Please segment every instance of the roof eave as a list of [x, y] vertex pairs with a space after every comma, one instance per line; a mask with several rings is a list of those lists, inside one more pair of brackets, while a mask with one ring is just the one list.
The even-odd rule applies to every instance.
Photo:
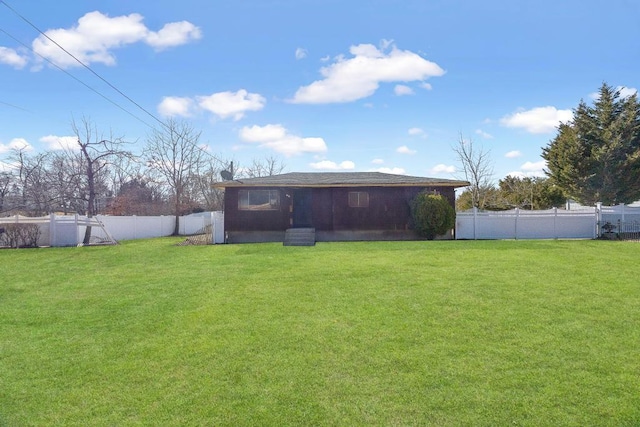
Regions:
[[284, 187], [295, 188], [336, 188], [359, 187], [448, 187], [459, 188], [468, 186], [471, 184], [465, 181], [427, 182], [403, 183], [349, 183], [327, 184], [285, 183], [280, 184], [270, 183], [254, 183], [246, 184], [239, 181], [229, 181], [225, 182], [215, 183], [211, 187], [218, 188], [247, 188], [251, 187], [278, 188]]

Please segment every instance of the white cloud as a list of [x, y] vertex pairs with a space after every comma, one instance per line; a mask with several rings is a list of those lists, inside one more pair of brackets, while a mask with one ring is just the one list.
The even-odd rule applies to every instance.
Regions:
[[505, 156], [507, 158], [517, 158], [522, 156], [522, 154], [521, 152], [517, 150], [513, 150], [506, 153]]
[[288, 131], [281, 124], [269, 124], [264, 126], [259, 126], [255, 125], [251, 127], [244, 127], [241, 131], [240, 135], [243, 140], [247, 142], [262, 142], [282, 139], [286, 137]]
[[414, 154], [418, 151], [411, 149], [405, 145], [403, 146], [401, 146], [396, 149], [396, 152], [402, 154], [407, 154], [412, 155], [410, 154]]
[[409, 95], [413, 95], [414, 93], [413, 89], [411, 87], [404, 85], [399, 84], [394, 87], [394, 91], [395, 95], [400, 96]]
[[[200, 38], [201, 34], [199, 28], [186, 21], [168, 23], [158, 32], [151, 31], [143, 23], [143, 16], [136, 13], [114, 17], [110, 17], [98, 11], [94, 11], [86, 14], [78, 19], [77, 25], [67, 29], [62, 28], [46, 30], [45, 34], [85, 64], [100, 63], [107, 65], [114, 65], [116, 61], [113, 50], [133, 43], [144, 42], [158, 50], [187, 43]], [[46, 37], [41, 35], [32, 42], [34, 52], [48, 59], [63, 68], [82, 66]]]
[[61, 136], [49, 135], [43, 137], [39, 139], [39, 141], [45, 143], [49, 149], [54, 150], [75, 150], [79, 149], [78, 140], [77, 136]]
[[332, 58], [328, 55], [325, 56], [320, 59], [321, 62], [327, 62]]
[[17, 69], [23, 68], [27, 63], [27, 58], [20, 55], [16, 50], [5, 47], [0, 46], [0, 63], [9, 65]]
[[535, 162], [531, 162], [529, 161], [524, 163], [521, 167], [522, 170], [526, 172], [542, 172], [543, 170], [546, 166], [546, 161], [542, 160], [541, 161]]
[[236, 121], [241, 119], [247, 111], [257, 111], [262, 109], [266, 103], [265, 98], [259, 94], [255, 93], [248, 93], [246, 90], [242, 89], [235, 92], [222, 92], [213, 94], [208, 96], [196, 96], [197, 102], [200, 107], [215, 114], [221, 118], [225, 119], [231, 117]]
[[405, 169], [397, 167], [390, 168], [388, 167], [383, 167], [371, 171], [376, 172], [378, 172], [390, 174], [402, 175], [406, 174], [406, 173]]
[[187, 117], [191, 116], [194, 106], [194, 102], [191, 98], [185, 97], [175, 97], [167, 96], [169, 97], [164, 97], [158, 107], [158, 111], [162, 116], [167, 117], [178, 116]]
[[552, 106], [539, 107], [528, 110], [522, 110], [506, 116], [499, 121], [504, 126], [514, 128], [522, 128], [531, 133], [537, 134], [553, 132], [559, 126], [561, 122], [569, 122], [573, 116], [572, 110], [559, 110]]
[[187, 21], [179, 21], [181, 22], [176, 22], [165, 24], [162, 29], [157, 32], [149, 31], [144, 40], [148, 44], [157, 50], [161, 50], [172, 47], [182, 45], [194, 40], [200, 39], [202, 36], [200, 29], [193, 24]]
[[420, 84], [420, 88], [421, 87], [426, 90], [432, 90], [432, 85], [429, 83], [424, 82]]
[[236, 92], [221, 92], [208, 95], [196, 96], [196, 98], [168, 96], [164, 97], [157, 108], [160, 114], [164, 116], [178, 116], [189, 117], [199, 110], [204, 110], [214, 114], [223, 119], [232, 118], [237, 121], [241, 119], [249, 111], [257, 111], [262, 109], [266, 103], [265, 98], [256, 93], [248, 93], [245, 89], [241, 89]]
[[436, 175], [445, 174], [451, 174], [456, 172], [456, 170], [455, 166], [442, 164], [437, 164], [437, 165], [430, 169], [429, 173], [432, 174]]
[[376, 158], [371, 161], [372, 164], [384, 164], [384, 160], [382, 159]]
[[324, 160], [314, 163], [310, 163], [310, 167], [317, 170], [351, 170], [355, 169], [355, 163], [351, 161], [344, 161], [338, 164], [332, 161]]
[[492, 135], [480, 129], [476, 129], [475, 133], [480, 136], [484, 139], [492, 139], [493, 137]]
[[638, 93], [637, 89], [635, 88], [631, 88], [623, 86], [618, 86], [616, 89], [620, 92], [620, 96], [623, 98], [629, 97], [634, 95]]
[[22, 138], [14, 138], [7, 144], [0, 143], [0, 155], [14, 149], [22, 149], [26, 151], [32, 151], [33, 147], [28, 143], [26, 139]]
[[328, 151], [325, 141], [321, 138], [315, 137], [301, 137], [290, 134], [286, 128], [279, 124], [269, 124], [264, 126], [259, 126], [243, 127], [240, 131], [240, 138], [247, 143], [256, 143], [260, 146], [269, 148], [284, 155], [289, 156], [305, 153], [320, 153]]
[[[326, 103], [346, 103], [371, 96], [378, 88], [380, 83], [422, 81], [435, 76], [440, 76], [444, 74], [444, 70], [434, 62], [430, 62], [419, 55], [410, 51], [398, 49], [388, 41], [383, 41], [382, 50], [369, 43], [351, 46], [350, 50], [351, 58], [345, 59], [343, 55], [335, 58], [333, 63], [321, 69], [320, 72], [323, 78], [298, 89], [291, 102], [296, 103], [321, 104]], [[390, 46], [390, 51], [386, 51]]]
[[424, 130], [420, 128], [416, 127], [415, 127], [408, 129], [408, 134], [414, 136], [426, 136], [426, 134]]
[[520, 177], [518, 178], [531, 177], [543, 177], [547, 175], [543, 172], [546, 167], [546, 162], [544, 160], [536, 162], [532, 162], [528, 161], [521, 165], [520, 170], [511, 172], [507, 174], [507, 176]]
[[[614, 89], [618, 91], [619, 91], [620, 97], [625, 98], [638, 93], [637, 89], [624, 86], [618, 86]], [[594, 92], [589, 95], [589, 97], [596, 101], [600, 99], [600, 93], [598, 92]]]
[[306, 49], [298, 47], [295, 52], [295, 56], [296, 60], [298, 60], [306, 58], [308, 53]]

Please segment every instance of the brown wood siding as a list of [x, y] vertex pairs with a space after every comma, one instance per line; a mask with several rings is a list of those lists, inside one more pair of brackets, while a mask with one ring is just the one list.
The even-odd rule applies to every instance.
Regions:
[[[285, 192], [281, 189], [277, 189], [280, 193], [280, 210], [258, 210], [254, 211], [238, 209], [238, 196], [240, 188], [227, 188], [224, 195], [225, 205], [225, 230], [230, 231], [278, 231], [285, 230], [289, 227], [290, 217], [289, 211], [291, 204], [291, 198], [286, 196]], [[243, 190], [248, 188], [242, 188]]]
[[[340, 187], [336, 188], [312, 188], [312, 216], [313, 226], [319, 231], [372, 230], [405, 230], [411, 227], [410, 201], [423, 190], [435, 191], [447, 198], [451, 205], [455, 207], [455, 190], [451, 187]], [[293, 188], [277, 188], [280, 192], [280, 210], [248, 211], [238, 209], [238, 194], [240, 189], [254, 189], [250, 187], [236, 188], [230, 187], [225, 190], [225, 230], [230, 231], [283, 231], [290, 227]], [[369, 207], [349, 207], [348, 196], [350, 191], [366, 191], [369, 195]], [[261, 189], [270, 189], [267, 187], [255, 187]]]
[[333, 204], [332, 195], [334, 190], [330, 188], [315, 188], [313, 191], [313, 224], [317, 231], [329, 231], [333, 230]]
[[[404, 230], [408, 228], [410, 223], [410, 214], [409, 201], [411, 197], [407, 195], [407, 188], [361, 187], [356, 189], [342, 188], [334, 189], [333, 195], [334, 209], [333, 220], [334, 230]], [[369, 207], [350, 207], [348, 201], [348, 195], [350, 191], [366, 191], [369, 195]]]

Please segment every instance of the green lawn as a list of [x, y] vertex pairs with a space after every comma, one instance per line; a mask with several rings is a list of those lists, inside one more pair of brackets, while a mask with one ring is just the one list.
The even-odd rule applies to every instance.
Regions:
[[597, 241], [467, 241], [336, 243], [305, 247], [284, 247], [278, 244], [177, 247], [175, 239], [156, 239], [106, 247], [0, 250], [0, 426], [47, 425], [244, 425], [527, 426], [640, 426], [640, 272], [638, 243]]

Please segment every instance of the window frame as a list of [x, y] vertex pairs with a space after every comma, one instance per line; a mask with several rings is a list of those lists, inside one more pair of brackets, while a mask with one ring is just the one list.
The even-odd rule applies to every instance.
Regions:
[[[348, 191], [348, 206], [351, 208], [368, 208], [370, 204], [370, 197], [368, 191]], [[355, 195], [355, 204], [353, 198]]]
[[[238, 211], [275, 211], [280, 210], [281, 204], [281, 200], [280, 191], [277, 189], [239, 189], [238, 194]], [[259, 200], [265, 198], [267, 202], [258, 204], [256, 203], [256, 198]], [[253, 200], [254, 204], [250, 204]]]

